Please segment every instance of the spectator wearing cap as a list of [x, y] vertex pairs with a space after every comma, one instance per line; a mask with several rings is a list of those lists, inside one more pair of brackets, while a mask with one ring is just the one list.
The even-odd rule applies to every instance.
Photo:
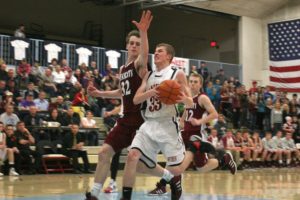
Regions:
[[19, 111], [28, 111], [30, 106], [35, 106], [34, 100], [34, 96], [30, 93], [29, 92], [25, 99], [20, 102], [18, 106]]
[[13, 99], [13, 93], [9, 92], [11, 91], [6, 91], [4, 97], [3, 95], [3, 99], [0, 104], [0, 112], [3, 113], [5, 109], [6, 106], [9, 105], [15, 106], [15, 103]]
[[66, 78], [66, 79], [62, 86], [61, 94], [64, 98], [69, 99], [70, 95], [70, 93], [71, 89], [75, 86], [74, 85], [72, 82], [72, 77], [74, 77], [76, 79], [74, 76], [67, 75]]
[[215, 83], [217, 79], [218, 80], [220, 81], [220, 85], [224, 85], [223, 84], [227, 79], [227, 78], [224, 73], [224, 70], [223, 69], [219, 69], [217, 72], [217, 75], [214, 77], [214, 81]]
[[33, 82], [29, 82], [27, 87], [27, 91], [26, 89], [25, 91], [24, 95], [25, 93], [25, 99], [29, 94], [31, 95], [35, 98], [34, 99], [38, 98], [39, 94], [35, 89], [35, 86]]
[[249, 90], [249, 94], [257, 93], [258, 91], [257, 85], [257, 81], [253, 80], [255, 81], [252, 81], [252, 86]]
[[0, 115], [0, 121], [3, 122], [4, 125], [10, 124], [14, 126], [16, 126], [17, 122], [21, 121], [20, 120], [18, 116], [14, 113], [14, 107], [11, 105], [7, 105], [5, 109], [5, 112]]

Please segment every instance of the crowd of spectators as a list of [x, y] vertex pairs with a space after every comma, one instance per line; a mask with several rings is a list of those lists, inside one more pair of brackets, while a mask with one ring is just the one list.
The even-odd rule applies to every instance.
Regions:
[[[110, 90], [118, 88], [118, 79], [116, 74], [108, 63], [103, 74], [99, 72], [96, 61], [92, 61], [88, 67], [85, 63], [72, 70], [68, 65], [66, 59], [62, 59], [59, 63], [55, 58], [48, 67], [44, 68], [35, 63], [31, 66], [24, 58], [15, 68], [7, 67], [6, 62], [0, 58], [0, 137], [0, 160], [0, 167], [1, 176], [5, 173], [12, 175], [16, 175], [20, 173], [37, 173], [41, 171], [41, 159], [44, 154], [51, 153], [61, 153], [71, 158], [75, 173], [82, 172], [89, 173], [89, 165], [86, 152], [82, 150], [84, 145], [94, 146], [98, 146], [98, 131], [94, 117], [104, 117], [110, 127], [118, 113], [111, 112], [120, 105], [120, 101], [115, 99], [107, 99], [95, 98], [86, 93], [86, 89], [90, 83], [102, 90]], [[79, 168], [77, 158], [82, 157], [84, 164], [84, 169]], [[44, 150], [43, 146], [54, 147], [49, 150]], [[27, 166], [28, 170], [21, 171], [22, 166]], [[87, 130], [83, 133], [79, 131], [79, 128]], [[53, 128], [40, 128], [49, 126]], [[13, 159], [10, 154], [14, 155]], [[35, 145], [35, 149], [31, 147]]]
[[[75, 172], [83, 171], [89, 173], [89, 166], [86, 153], [82, 153], [83, 145], [98, 145], [98, 131], [89, 131], [83, 135], [77, 128], [96, 128], [94, 117], [102, 117], [109, 128], [113, 126], [121, 107], [119, 100], [113, 99], [94, 98], [85, 91], [90, 83], [102, 90], [112, 90], [118, 87], [118, 74], [107, 65], [104, 73], [100, 73], [96, 62], [92, 61], [88, 66], [84, 63], [74, 69], [69, 66], [65, 58], [60, 61], [53, 59], [49, 66], [45, 68], [36, 63], [31, 66], [24, 58], [15, 69], [8, 68], [4, 60], [0, 60], [0, 121], [3, 125], [0, 135], [6, 133], [6, 142], [0, 141], [0, 149], [5, 147], [7, 156], [13, 153], [14, 157], [9, 156], [6, 165], [9, 169], [7, 173], [14, 175], [19, 174], [23, 162], [31, 169], [30, 173], [40, 172], [42, 155], [48, 153], [42, 148], [44, 144], [53, 146], [50, 153], [62, 153], [72, 158]], [[246, 167], [271, 166], [275, 163], [279, 166], [292, 165], [297, 165], [300, 157], [296, 144], [300, 142], [299, 124], [300, 108], [300, 100], [295, 93], [290, 99], [287, 93], [277, 90], [271, 93], [269, 87], [261, 87], [254, 80], [251, 88], [247, 88], [234, 77], [226, 77], [222, 68], [214, 76], [210, 73], [204, 61], [200, 67], [192, 66], [191, 73], [200, 73], [204, 79], [204, 90], [213, 103], [219, 114], [218, 119], [207, 125], [208, 140], [212, 142], [216, 148], [222, 148], [231, 152], [240, 168]], [[48, 122], [55, 123], [70, 129], [42, 129], [37, 127], [45, 126]], [[77, 160], [78, 156], [84, 159], [84, 169], [80, 169]], [[36, 146], [36, 150], [32, 150], [29, 146]], [[85, 113], [77, 112], [82, 111], [82, 107]]]
[[225, 77], [223, 69], [220, 69], [216, 75], [212, 76], [207, 67], [204, 61], [199, 68], [193, 67], [191, 73], [197, 73], [202, 75], [204, 79], [204, 91], [210, 99], [219, 113], [219, 119], [208, 125], [207, 131], [209, 135], [209, 140], [218, 148], [223, 148], [233, 154], [236, 162], [241, 168], [263, 166], [291, 166], [299, 164], [300, 134], [300, 99], [297, 94], [290, 94], [279, 90], [271, 91], [270, 87], [259, 86], [257, 81], [252, 81], [252, 88], [247, 88], [237, 79], [233, 77]]

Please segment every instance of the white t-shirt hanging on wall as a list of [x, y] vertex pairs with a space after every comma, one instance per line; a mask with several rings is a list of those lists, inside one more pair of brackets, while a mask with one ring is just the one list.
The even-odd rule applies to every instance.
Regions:
[[108, 63], [111, 64], [111, 67], [117, 69], [118, 69], [118, 58], [122, 55], [119, 52], [111, 50], [107, 51], [105, 53], [108, 58]]
[[25, 58], [26, 58], [26, 48], [30, 47], [29, 46], [29, 43], [26, 42], [22, 40], [13, 40], [15, 41], [11, 41], [11, 44], [14, 48], [14, 59], [17, 60], [21, 60]]
[[58, 61], [58, 53], [62, 51], [62, 48], [59, 46], [53, 43], [49, 43], [51, 44], [48, 44], [44, 46], [46, 51], [47, 51], [47, 58], [48, 56], [47, 60], [48, 64], [49, 62], [50, 64], [52, 59], [57, 59]]
[[81, 48], [76, 49], [76, 51], [79, 57], [78, 61], [78, 65], [82, 65], [80, 64], [85, 63], [87, 66], [89, 63], [89, 56], [93, 55], [92, 54], [92, 53], [93, 52], [88, 49], [83, 47], [79, 47]]

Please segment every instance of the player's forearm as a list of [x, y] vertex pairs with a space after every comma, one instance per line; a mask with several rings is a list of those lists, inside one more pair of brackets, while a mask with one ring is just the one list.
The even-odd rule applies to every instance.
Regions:
[[119, 114], [121, 110], [121, 106], [119, 106], [115, 107], [112, 111], [108, 112], [111, 114], [109, 115], [115, 115]]
[[208, 123], [217, 118], [218, 118], [218, 114], [216, 111], [211, 113], [206, 117], [202, 118], [202, 124], [204, 124]]
[[121, 90], [119, 89], [115, 90], [109, 91], [98, 91], [96, 95], [97, 97], [108, 98], [121, 98], [122, 96]]
[[140, 31], [141, 41], [141, 53], [140, 57], [141, 67], [145, 67], [147, 66], [149, 50], [148, 35], [147, 31]]
[[156, 94], [152, 91], [154, 90], [148, 90], [148, 91], [141, 93], [137, 93], [134, 98], [133, 101], [135, 105], [142, 103], [145, 101], [149, 98], [155, 95]]

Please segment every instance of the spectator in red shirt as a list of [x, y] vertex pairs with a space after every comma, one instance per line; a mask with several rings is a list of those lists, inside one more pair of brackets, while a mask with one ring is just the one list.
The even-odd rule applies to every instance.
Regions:
[[18, 66], [17, 71], [17, 77], [20, 89], [21, 88], [27, 87], [26, 86], [29, 81], [29, 75], [31, 71], [31, 67], [30, 64], [27, 63], [26, 59], [23, 59]]
[[85, 88], [81, 88], [79, 92], [75, 94], [74, 100], [72, 102], [72, 106], [81, 106], [85, 107], [85, 109], [89, 110], [90, 106], [88, 102], [88, 97], [87, 99]]
[[23, 59], [18, 66], [17, 73], [18, 75], [24, 78], [24, 77], [28, 77], [31, 70], [31, 68], [30, 63], [29, 65], [25, 59]]
[[249, 94], [251, 94], [258, 93], [257, 82], [258, 81], [252, 81], [252, 88], [249, 89]]

